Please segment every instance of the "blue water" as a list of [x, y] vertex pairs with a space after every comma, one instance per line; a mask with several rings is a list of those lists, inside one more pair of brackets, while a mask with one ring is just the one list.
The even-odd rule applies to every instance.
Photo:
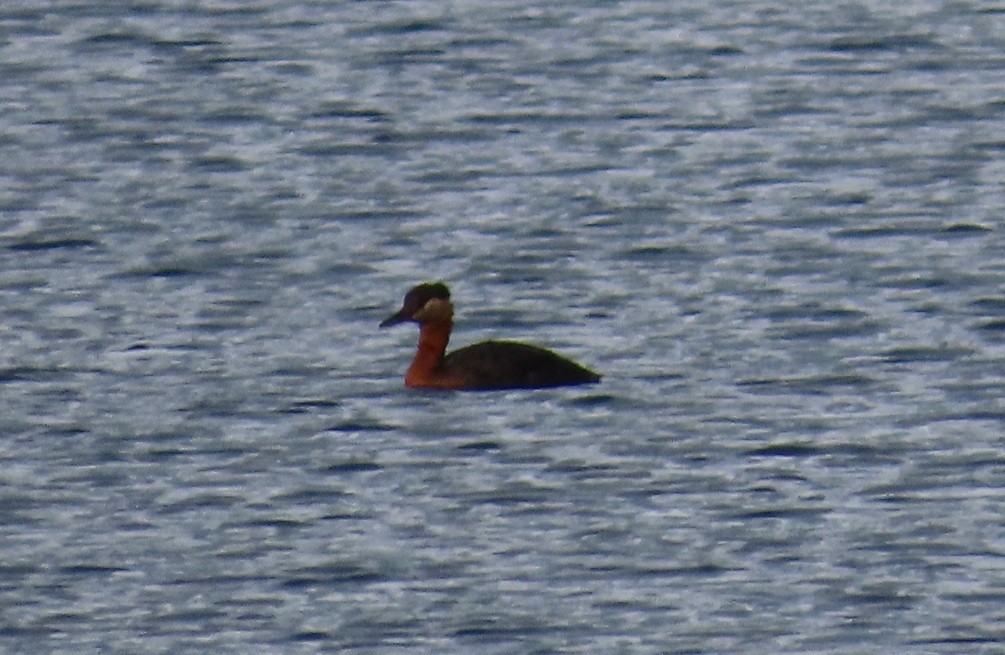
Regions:
[[[1005, 226], [1005, 9], [991, 2], [824, 3], [174, 2], [5, 2], [0, 20], [0, 651], [21, 654], [288, 653], [998, 653], [1005, 638]], [[458, 312], [455, 346], [490, 337], [519, 338], [554, 348], [606, 374], [597, 387], [477, 394], [411, 392], [401, 382], [417, 337], [412, 326], [376, 330], [411, 285], [428, 278], [451, 283]]]

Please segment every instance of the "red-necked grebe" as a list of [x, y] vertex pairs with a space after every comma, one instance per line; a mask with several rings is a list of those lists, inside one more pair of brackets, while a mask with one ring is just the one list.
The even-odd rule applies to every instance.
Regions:
[[399, 311], [379, 324], [381, 328], [411, 320], [419, 324], [420, 332], [416, 355], [405, 375], [405, 385], [414, 388], [485, 390], [527, 388], [542, 388], [599, 382], [600, 375], [551, 351], [532, 345], [509, 341], [488, 341], [468, 346], [445, 355], [453, 323], [453, 308], [448, 287], [441, 282], [419, 284], [408, 292]]

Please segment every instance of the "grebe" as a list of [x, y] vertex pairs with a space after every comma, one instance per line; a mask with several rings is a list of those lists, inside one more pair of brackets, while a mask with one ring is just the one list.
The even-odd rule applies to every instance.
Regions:
[[405, 386], [415, 388], [482, 390], [555, 387], [599, 382], [600, 375], [551, 351], [536, 346], [510, 341], [488, 341], [461, 348], [445, 356], [453, 322], [453, 308], [448, 287], [441, 282], [419, 284], [408, 292], [399, 311], [379, 324], [381, 328], [408, 321], [419, 323], [420, 331], [417, 353], [405, 375]]

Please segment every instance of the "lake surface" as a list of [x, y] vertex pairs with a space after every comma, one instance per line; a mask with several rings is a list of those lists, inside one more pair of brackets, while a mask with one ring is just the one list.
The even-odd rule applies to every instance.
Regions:
[[[1005, 237], [1005, 8], [992, 2], [829, 3], [705, 2], [160, 2], [5, 2], [0, 14], [0, 498], [0, 651], [20, 654], [299, 653], [896, 653], [900, 655], [998, 653], [1005, 638]], [[500, 336], [544, 344], [605, 373], [599, 387], [478, 394], [413, 392], [402, 386], [416, 338], [414, 326], [377, 330], [410, 286], [428, 278], [450, 282], [458, 312], [454, 345]]]

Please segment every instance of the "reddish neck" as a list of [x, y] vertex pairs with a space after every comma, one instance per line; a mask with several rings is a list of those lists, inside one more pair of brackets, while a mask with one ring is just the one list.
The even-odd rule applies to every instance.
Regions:
[[447, 387], [451, 386], [445, 378], [441, 365], [450, 336], [453, 321], [449, 318], [445, 320], [429, 321], [420, 324], [420, 335], [416, 355], [405, 375], [405, 384], [409, 387]]

